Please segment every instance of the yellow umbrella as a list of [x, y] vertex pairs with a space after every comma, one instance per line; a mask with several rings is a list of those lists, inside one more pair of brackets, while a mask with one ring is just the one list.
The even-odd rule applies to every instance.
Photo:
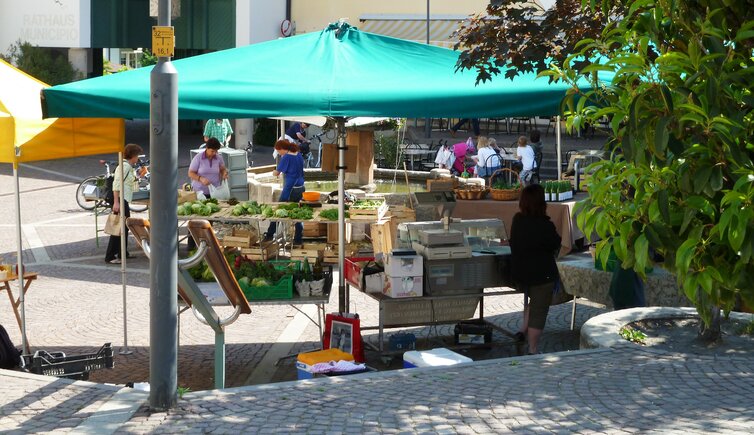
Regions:
[[[20, 194], [18, 172], [19, 163], [23, 162], [69, 158], [107, 153], [117, 153], [122, 151], [125, 139], [125, 125], [123, 119], [69, 118], [59, 118], [43, 119], [40, 100], [41, 90], [49, 86], [17, 69], [4, 61], [0, 60], [0, 137], [0, 163], [12, 163], [15, 183], [17, 242], [17, 260], [20, 289], [24, 288], [23, 275], [20, 200]], [[23, 350], [28, 351], [26, 333], [24, 295], [22, 290], [20, 296]]]

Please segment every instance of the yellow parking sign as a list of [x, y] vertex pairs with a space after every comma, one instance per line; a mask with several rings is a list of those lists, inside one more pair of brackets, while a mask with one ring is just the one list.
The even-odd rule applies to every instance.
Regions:
[[171, 57], [174, 55], [175, 39], [174, 27], [170, 26], [152, 26], [152, 54], [159, 57]]

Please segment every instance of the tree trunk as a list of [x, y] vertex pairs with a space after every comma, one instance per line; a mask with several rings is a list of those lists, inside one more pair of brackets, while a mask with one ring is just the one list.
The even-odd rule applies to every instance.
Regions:
[[701, 342], [708, 344], [713, 343], [721, 339], [721, 328], [722, 314], [720, 308], [716, 306], [710, 307], [710, 322], [708, 326], [703, 320], [700, 324], [699, 338]]

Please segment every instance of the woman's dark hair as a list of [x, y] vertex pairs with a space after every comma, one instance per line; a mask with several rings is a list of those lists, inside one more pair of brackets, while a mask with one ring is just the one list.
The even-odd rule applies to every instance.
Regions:
[[139, 155], [143, 152], [142, 148], [137, 144], [130, 143], [125, 146], [124, 151], [124, 157], [126, 160], [130, 160], [132, 158]]
[[206, 142], [206, 148], [208, 149], [219, 150], [222, 146], [221, 144], [217, 138], [211, 137]]
[[539, 142], [540, 140], [540, 131], [535, 129], [530, 132], [530, 141], [533, 143]]
[[546, 203], [544, 197], [544, 188], [538, 184], [532, 184], [523, 189], [519, 202], [520, 213], [525, 216], [546, 216]]

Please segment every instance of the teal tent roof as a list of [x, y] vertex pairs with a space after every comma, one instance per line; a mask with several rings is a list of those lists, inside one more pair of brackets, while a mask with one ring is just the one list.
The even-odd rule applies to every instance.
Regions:
[[[174, 61], [178, 74], [179, 118], [186, 119], [304, 116], [459, 117], [545, 116], [558, 114], [567, 84], [549, 84], [547, 78], [536, 79], [533, 73], [520, 75], [512, 81], [501, 77], [487, 83], [476, 85], [474, 71], [455, 72], [459, 52], [361, 31], [346, 24], [330, 25], [326, 30], [211, 53]], [[52, 87], [43, 91], [46, 117], [102, 117], [149, 118], [150, 66], [139, 69]]]

